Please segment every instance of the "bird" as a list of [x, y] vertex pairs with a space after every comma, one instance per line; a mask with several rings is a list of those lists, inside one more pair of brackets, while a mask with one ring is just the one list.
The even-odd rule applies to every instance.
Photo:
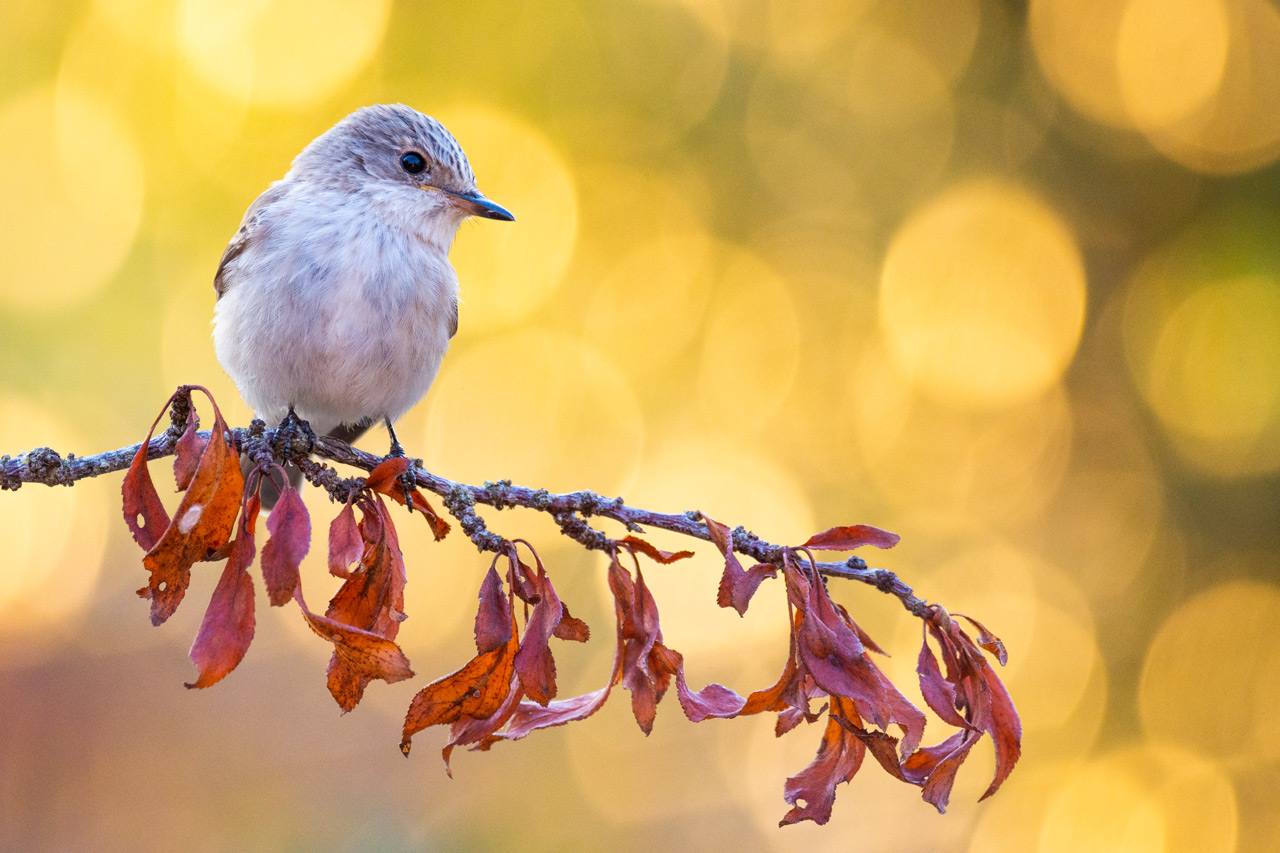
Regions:
[[[357, 109], [309, 143], [293, 161], [289, 171], [253, 201], [223, 253], [214, 277], [213, 341], [218, 360], [256, 416], [269, 424], [304, 420], [312, 431], [351, 443], [379, 421], [388, 429], [391, 456], [405, 455], [393, 425], [428, 392], [458, 326], [458, 277], [448, 257], [460, 224], [469, 217], [515, 221], [510, 212], [481, 193], [465, 151], [441, 122], [405, 104], [378, 104]], [[262, 504], [269, 507], [279, 492], [264, 481]], [[291, 468], [290, 481], [300, 483], [300, 473]]]

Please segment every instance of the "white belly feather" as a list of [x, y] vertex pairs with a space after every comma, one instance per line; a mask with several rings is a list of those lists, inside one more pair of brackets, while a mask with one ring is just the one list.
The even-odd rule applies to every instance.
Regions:
[[216, 353], [248, 404], [269, 424], [279, 423], [291, 406], [319, 432], [364, 419], [399, 418], [426, 393], [438, 370], [452, 330], [458, 281], [444, 254], [406, 232], [367, 215], [367, 208], [350, 203], [349, 215], [336, 215], [332, 207], [309, 221], [299, 216], [272, 223], [271, 231], [237, 258], [233, 279], [216, 306], [214, 334]]

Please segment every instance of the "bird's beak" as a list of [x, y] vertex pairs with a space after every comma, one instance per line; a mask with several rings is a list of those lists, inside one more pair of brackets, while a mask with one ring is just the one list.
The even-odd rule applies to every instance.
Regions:
[[456, 206], [470, 215], [486, 218], [505, 221], [515, 221], [514, 215], [501, 206], [477, 192], [463, 193], [447, 192], [452, 201]]

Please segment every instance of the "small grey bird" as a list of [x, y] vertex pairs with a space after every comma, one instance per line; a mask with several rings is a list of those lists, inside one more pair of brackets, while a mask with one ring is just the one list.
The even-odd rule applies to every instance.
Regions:
[[478, 192], [472, 168], [457, 141], [440, 122], [404, 105], [375, 105], [357, 110], [313, 141], [295, 159], [289, 172], [253, 202], [223, 255], [213, 282], [217, 295], [213, 335], [218, 358], [248, 404], [270, 425], [295, 413], [316, 431], [352, 441], [379, 420], [388, 426], [393, 453], [403, 453], [392, 424], [427, 393], [458, 324], [458, 281], [447, 255], [461, 222], [469, 216], [511, 221], [513, 215]]

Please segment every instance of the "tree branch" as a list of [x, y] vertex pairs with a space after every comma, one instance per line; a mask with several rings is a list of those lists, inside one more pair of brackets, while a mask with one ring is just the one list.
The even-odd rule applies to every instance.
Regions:
[[[415, 464], [409, 472], [416, 484], [440, 497], [466, 533], [482, 550], [492, 550], [501, 538], [489, 532], [473, 508], [477, 503], [499, 510], [516, 507], [547, 513], [566, 535], [589, 549], [606, 550], [613, 541], [586, 521], [595, 515], [620, 523], [631, 533], [652, 527], [708, 541], [710, 536], [698, 510], [669, 514], [627, 505], [621, 497], [609, 498], [588, 490], [556, 494], [503, 481], [487, 482], [478, 486], [455, 482]], [[252, 455], [269, 452], [274, 458], [300, 466], [309, 480], [340, 500], [359, 482], [342, 478], [337, 471], [313, 460], [312, 455], [367, 472], [385, 460], [330, 437], [316, 437], [288, 427], [268, 428], [259, 420], [247, 428], [230, 429], [230, 438], [238, 451]], [[0, 490], [15, 490], [27, 483], [69, 487], [78, 481], [126, 469], [139, 449], [138, 444], [89, 456], [61, 455], [48, 447], [40, 447], [14, 457], [0, 455]], [[817, 562], [821, 574], [865, 583], [897, 598], [909, 612], [924, 619], [931, 607], [891, 570], [869, 567], [862, 558], [854, 556], [843, 562]], [[781, 566], [784, 547], [765, 541], [740, 526], [733, 531], [733, 550], [762, 562]], [[173, 455], [186, 411], [175, 406], [170, 429], [148, 442], [148, 460]]]

